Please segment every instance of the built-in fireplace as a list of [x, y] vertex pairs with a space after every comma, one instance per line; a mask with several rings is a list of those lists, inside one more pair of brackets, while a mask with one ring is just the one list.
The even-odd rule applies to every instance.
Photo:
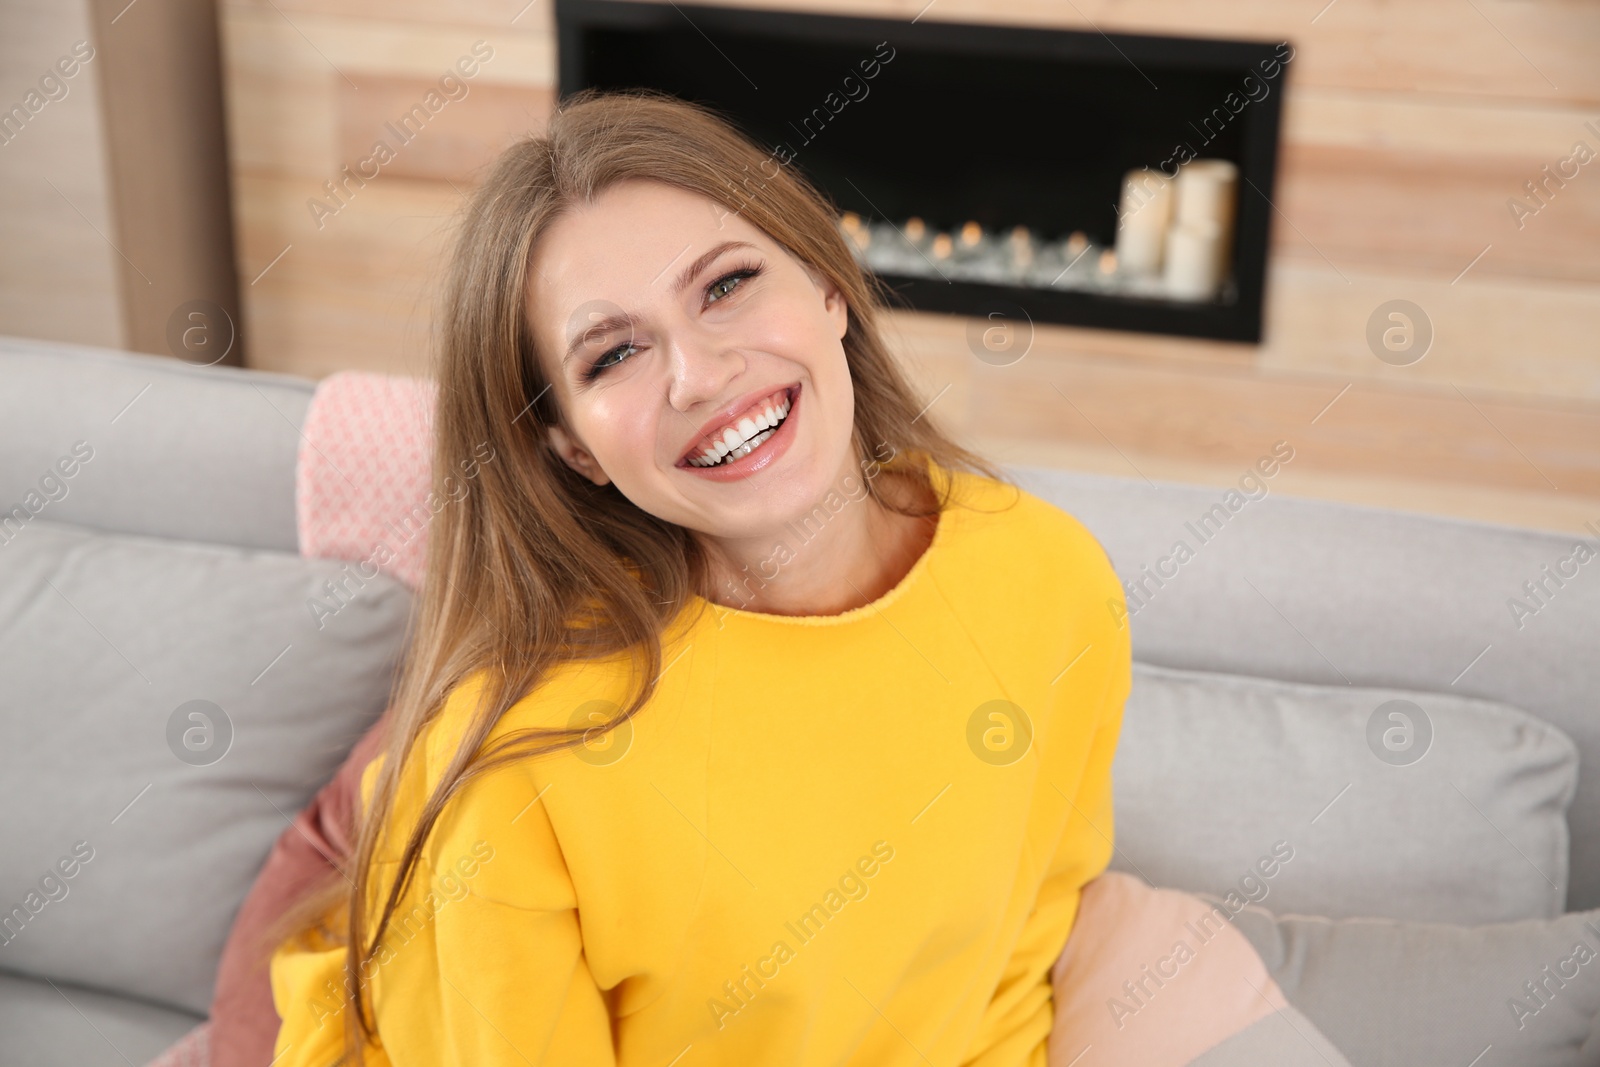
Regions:
[[559, 89], [650, 87], [714, 106], [767, 148], [777, 163], [798, 167], [831, 197], [859, 261], [882, 278], [905, 305], [918, 309], [1250, 342], [1259, 342], [1281, 104], [1293, 50], [1288, 44], [864, 18], [619, 0], [558, 0]]

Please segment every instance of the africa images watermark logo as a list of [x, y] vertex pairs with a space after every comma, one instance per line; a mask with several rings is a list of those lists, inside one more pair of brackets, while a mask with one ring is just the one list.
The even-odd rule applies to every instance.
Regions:
[[793, 946], [786, 937], [774, 941], [769, 952], [750, 964], [743, 965], [738, 975], [723, 984], [721, 995], [708, 998], [707, 1005], [719, 1030], [751, 1003], [765, 986], [780, 975], [781, 968], [797, 958], [797, 950], [813, 941], [850, 903], [864, 900], [870, 892], [870, 882], [895, 855], [894, 847], [885, 840], [878, 840], [871, 846], [871, 853], [862, 855], [836, 879], [834, 884], [795, 919], [784, 922], [784, 930], [795, 942]]
[[438, 79], [436, 88], [431, 88], [403, 114], [383, 125], [383, 135], [375, 140], [367, 156], [356, 162], [354, 172], [349, 164], [345, 165], [336, 177], [322, 183], [327, 198], [312, 197], [307, 199], [307, 207], [319, 231], [325, 227], [326, 219], [342, 212], [366, 184], [380, 176], [383, 168], [398, 158], [400, 150], [418, 137], [431, 120], [453, 102], [465, 100], [471, 91], [467, 81], [479, 73], [481, 64], [489, 62], [494, 56], [494, 48], [480, 39], [471, 46], [471, 55], [464, 55]]

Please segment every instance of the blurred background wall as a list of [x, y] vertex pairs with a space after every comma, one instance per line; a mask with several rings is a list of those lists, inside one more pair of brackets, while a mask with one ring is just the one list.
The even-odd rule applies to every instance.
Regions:
[[[100, 68], [73, 56], [74, 46], [92, 49], [87, 0], [12, 0], [0, 9], [0, 108], [23, 107], [26, 117], [0, 127], [0, 273], [0, 332], [118, 347], [124, 343], [117, 253], [106, 236], [114, 229], [102, 135], [103, 109], [99, 96]], [[74, 78], [63, 78], [51, 101], [37, 85], [65, 57], [78, 66]], [[45, 102], [38, 114], [26, 113], [25, 96], [35, 90]]]
[[[0, 251], [0, 332], [95, 343], [149, 352], [169, 352], [172, 337], [194, 323], [185, 312], [198, 306], [214, 309], [207, 318], [239, 320], [232, 222], [230, 164], [226, 137], [216, 9], [210, 0], [7, 0], [0, 14], [0, 194], [4, 194]], [[213, 362], [241, 363], [244, 349], [231, 338]]]
[[[1557, 185], [1547, 175], [1583, 143], [1600, 153], [1600, 8], [1588, 3], [1493, 0], [1175, 2], [1171, 0], [852, 0], [755, 0], [744, 7], [1292, 42], [1297, 53], [1287, 94], [1269, 262], [1264, 343], [1250, 345], [1041, 324], [1026, 359], [1002, 368], [972, 358], [962, 317], [908, 312], [893, 315], [894, 343], [934, 403], [930, 413], [1002, 462], [1043, 463], [1135, 477], [1228, 484], [1281, 439], [1296, 450], [1274, 490], [1579, 532], [1600, 514], [1600, 160]], [[192, 281], [155, 302], [238, 294], [239, 346], [249, 365], [316, 377], [344, 367], [420, 375], [428, 369], [433, 298], [454, 215], [480, 167], [513, 138], [539, 128], [555, 103], [556, 54], [551, 0], [223, 0], [216, 8], [232, 232], [218, 235], [214, 208], [178, 261], [219, 282], [213, 257], [226, 236], [235, 277], [205, 293]], [[205, 202], [198, 192], [169, 194], [207, 171], [202, 147], [190, 146], [182, 174], [143, 178], [170, 190], [141, 209], [122, 206], [115, 177], [129, 137], [107, 133], [104, 50], [183, 15], [183, 0], [136, 0], [135, 5], [13, 0], [0, 12], [0, 106], [11, 106], [80, 38], [103, 50], [0, 154], [0, 185], [9, 206], [0, 222], [0, 331], [166, 351], [127, 284], [128, 268], [161, 245], [117, 214], [137, 210], [171, 234], [185, 232], [175, 218]], [[335, 198], [327, 186], [464, 56], [478, 60], [467, 96], [449, 102], [372, 180]], [[1401, 368], [1376, 359], [1365, 338], [1374, 309], [1396, 298], [1423, 308], [1436, 335], [1426, 359]], [[161, 91], [204, 112], [204, 43], [189, 42], [190, 84]], [[951, 130], [948, 151], [1003, 154], [972, 131]]]

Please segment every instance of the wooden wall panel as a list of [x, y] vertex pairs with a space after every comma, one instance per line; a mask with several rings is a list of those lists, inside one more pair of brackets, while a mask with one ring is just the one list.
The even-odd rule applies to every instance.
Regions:
[[345, 368], [425, 375], [431, 332], [431, 306], [438, 283], [457, 195], [448, 185], [388, 176], [369, 184], [349, 206], [318, 230], [306, 204], [309, 195], [303, 178], [257, 174], [240, 179], [240, 197], [248, 206], [240, 218], [242, 257], [261, 273], [244, 279], [247, 300], [251, 301], [250, 334], [255, 351], [275, 353], [269, 368], [318, 378]]
[[[1519, 230], [1505, 203], [1582, 139], [1600, 153], [1600, 109], [1600, 8], [1576, 2], [1313, 0], [1306, 3], [1149, 0], [737, 0], [739, 6], [1293, 42], [1267, 294], [1265, 342], [1259, 346], [1039, 325], [1030, 355], [1009, 374], [980, 364], [965, 350], [965, 319], [905, 312], [889, 317], [894, 344], [936, 405], [929, 414], [1003, 458], [1226, 484], [1262, 436], [1285, 433], [1337, 395], [1337, 403], [1301, 432], [1305, 450], [1282, 485], [1312, 495], [1574, 530], [1600, 514], [1600, 162], [1586, 166]], [[258, 365], [317, 376], [344, 366], [422, 374], [430, 352], [431, 308], [459, 199], [497, 148], [539, 124], [552, 108], [555, 59], [551, 4], [516, 0], [223, 0], [223, 15], [248, 327]], [[332, 217], [309, 207], [344, 165], [368, 155], [371, 135], [479, 40], [495, 49], [470, 88]], [[1380, 304], [1398, 297], [1419, 303], [1436, 327], [1432, 350], [1409, 368], [1385, 365], [1366, 346], [1366, 321]], [[1072, 380], [1079, 412], [1039, 383]]]
[[[1283, 215], [1277, 230], [1279, 248], [1303, 238], [1339, 267], [1376, 267], [1451, 278], [1471, 265], [1475, 277], [1537, 278], [1600, 283], [1600, 155], [1600, 136], [1581, 131], [1597, 157], [1591, 171], [1573, 166], [1574, 178], [1564, 182], [1554, 166], [1548, 176], [1524, 158], [1501, 155], [1447, 155], [1402, 148], [1368, 149], [1289, 143], [1281, 154], [1282, 193], [1276, 198]], [[1538, 200], [1525, 191], [1525, 182], [1544, 182]], [[1529, 213], [1513, 212], [1508, 203], [1526, 204]], [[1556, 163], [1570, 152], [1547, 157]]]
[[[0, 128], [0, 292], [0, 333], [120, 348], [126, 336], [121, 310], [120, 257], [113, 245], [115, 225], [101, 130], [103, 120], [97, 59], [85, 63], [66, 65], [77, 73], [61, 83], [66, 93], [55, 100], [35, 96], [36, 109], [19, 128], [14, 117]], [[40, 80], [64, 59], [69, 60], [77, 43], [93, 47], [88, 0], [11, 0], [0, 7], [0, 119], [11, 117], [11, 108], [24, 105], [28, 92], [40, 93]]]
[[[1259, 353], [1259, 367], [1325, 374], [1348, 382], [1351, 378], [1385, 384], [1429, 383], [1437, 387], [1488, 390], [1559, 405], [1576, 401], [1593, 405], [1600, 392], [1600, 357], [1594, 337], [1600, 318], [1600, 289], [1591, 284], [1475, 277], [1475, 270], [1453, 284], [1446, 275], [1346, 270], [1337, 274], [1318, 259], [1281, 257], [1268, 278], [1274, 292], [1268, 324], [1269, 342]], [[1406, 367], [1391, 366], [1376, 359], [1365, 341], [1367, 320], [1379, 305], [1396, 298], [1412, 300], [1427, 313], [1434, 327], [1433, 348], [1418, 362]]]
[[[339, 123], [339, 161], [358, 177], [376, 172], [386, 176], [471, 184], [479, 170], [494, 160], [506, 146], [523, 136], [542, 132], [555, 104], [553, 87], [457, 82], [443, 92], [459, 95], [456, 101], [441, 93], [436, 79], [356, 73], [336, 84], [336, 105]], [[446, 101], [434, 115], [424, 103], [432, 92], [434, 101]], [[392, 152], [392, 162], [381, 161]]]

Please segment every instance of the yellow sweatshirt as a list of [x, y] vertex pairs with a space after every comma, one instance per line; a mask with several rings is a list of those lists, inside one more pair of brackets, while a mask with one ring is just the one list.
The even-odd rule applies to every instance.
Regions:
[[[1132, 675], [1122, 590], [1101, 547], [1077, 520], [1032, 495], [975, 475], [932, 468], [937, 479], [955, 478], [958, 501], [941, 514], [933, 541], [902, 581], [877, 601], [839, 615], [790, 617], [728, 609], [696, 599], [667, 632], [659, 689], [632, 722], [600, 743], [492, 771], [452, 798], [432, 832], [369, 980], [379, 1035], [368, 1062], [403, 1067], [802, 1065], [1043, 1067], [1052, 1014], [1051, 970], [1072, 929], [1083, 884], [1105, 870], [1113, 849], [1111, 766]], [[274, 1067], [326, 1067], [340, 1056], [343, 949], [306, 937], [284, 942], [273, 956], [270, 978], [281, 1024]], [[491, 738], [529, 727], [603, 721], [626, 693], [623, 660], [563, 666], [506, 713]], [[404, 779], [394, 825], [410, 826], [426, 787], [439, 779], [482, 682], [477, 674], [452, 692]], [[377, 760], [363, 774], [363, 801], [369, 803]], [[861, 506], [842, 495], [828, 509]]]

